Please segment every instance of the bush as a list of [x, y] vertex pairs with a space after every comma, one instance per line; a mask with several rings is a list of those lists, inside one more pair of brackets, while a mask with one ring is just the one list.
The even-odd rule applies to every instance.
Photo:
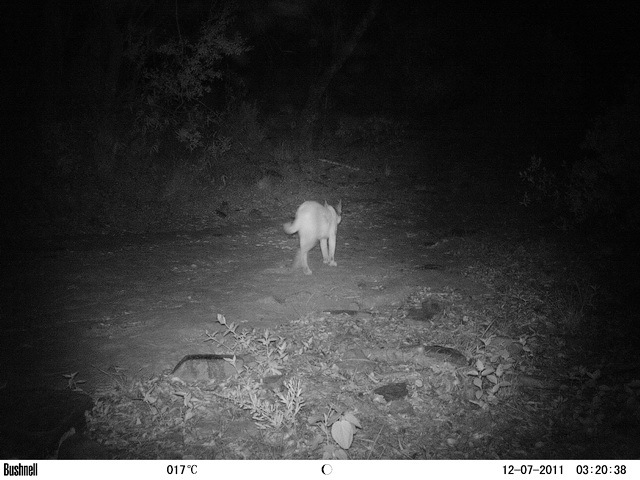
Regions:
[[636, 201], [640, 187], [640, 109], [638, 87], [627, 91], [623, 101], [611, 105], [601, 116], [596, 119], [592, 128], [588, 130], [581, 145], [584, 157], [570, 166], [564, 165], [558, 173], [547, 168], [538, 157], [533, 157], [530, 166], [519, 174], [528, 185], [523, 204], [528, 205], [534, 202], [543, 202], [558, 212], [566, 224], [576, 226], [588, 224], [617, 231], [634, 231], [640, 229], [640, 204]]
[[[232, 33], [232, 17], [229, 10], [224, 10], [208, 19], [199, 30], [195, 39], [181, 36], [168, 38], [160, 45], [150, 45], [143, 34], [132, 32], [129, 46], [126, 55], [143, 78], [136, 124], [138, 133], [146, 139], [149, 153], [156, 153], [171, 146], [175, 142], [183, 147], [191, 160], [196, 162], [199, 169], [206, 170], [225, 153], [230, 149], [230, 140], [220, 133], [224, 112], [212, 109], [205, 103], [206, 97], [212, 94], [214, 84], [224, 78], [224, 59], [241, 55], [249, 50], [239, 33]], [[226, 91], [227, 100], [233, 96], [232, 92]]]
[[608, 218], [608, 222], [623, 230], [636, 230], [640, 225], [640, 207], [635, 199], [640, 188], [640, 111], [638, 87], [627, 92], [624, 101], [613, 105], [598, 119], [587, 133], [581, 147], [587, 155], [583, 160], [577, 162], [571, 170], [568, 194], [568, 203], [570, 211], [580, 222], [594, 218]]

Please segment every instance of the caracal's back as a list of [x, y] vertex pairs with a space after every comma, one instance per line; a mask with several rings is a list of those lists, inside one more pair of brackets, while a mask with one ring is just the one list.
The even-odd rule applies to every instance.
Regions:
[[314, 201], [306, 201], [297, 208], [295, 221], [284, 224], [284, 229], [287, 234], [299, 233], [300, 248], [294, 262], [294, 268], [301, 266], [306, 275], [311, 275], [312, 272], [308, 265], [308, 252], [320, 241], [323, 258], [323, 263], [333, 266], [338, 266], [334, 259], [336, 243], [337, 227], [341, 220], [341, 202], [334, 208], [326, 203], [322, 205]]

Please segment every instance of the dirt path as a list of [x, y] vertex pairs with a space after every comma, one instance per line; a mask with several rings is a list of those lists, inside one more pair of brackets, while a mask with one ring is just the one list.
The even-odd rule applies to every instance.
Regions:
[[[358, 414], [367, 424], [349, 458], [533, 458], [587, 456], [600, 447], [607, 457], [618, 443], [601, 440], [618, 437], [619, 431], [599, 424], [600, 412], [589, 407], [596, 392], [583, 364], [591, 365], [586, 357], [568, 363], [565, 337], [556, 333], [581, 305], [549, 303], [570, 298], [555, 295], [575, 274], [566, 259], [522, 217], [512, 175], [499, 168], [490, 171], [472, 157], [452, 160], [446, 147], [420, 144], [380, 153], [367, 168], [356, 172], [321, 162], [308, 166], [303, 186], [275, 182], [271, 206], [231, 212], [205, 229], [138, 235], [61, 237], [36, 244], [19, 239], [4, 245], [2, 255], [3, 382], [11, 389], [45, 387], [64, 389], [68, 382], [101, 401], [94, 413], [93, 433], [115, 458], [315, 458], [341, 458], [345, 453], [318, 431], [311, 419], [323, 417], [329, 404]], [[206, 332], [221, 331], [217, 313], [244, 328], [285, 332], [298, 353], [286, 359], [288, 373], [303, 379], [307, 421], [299, 424], [295, 449], [283, 450], [281, 437], [259, 436], [251, 420], [237, 421], [238, 413], [195, 386], [192, 392], [207, 408], [176, 402], [176, 386], [167, 374], [185, 354], [218, 352], [220, 346], [207, 341]], [[343, 200], [343, 220], [339, 228], [335, 269], [322, 264], [318, 246], [310, 254], [311, 277], [289, 269], [297, 247], [297, 237], [284, 234], [282, 227], [303, 200], [326, 197]], [[494, 368], [517, 369], [519, 377], [535, 382], [515, 392], [504, 387], [496, 399], [486, 377], [476, 386], [469, 375], [479, 360]], [[463, 364], [429, 363], [408, 354], [434, 343], [458, 349]], [[382, 384], [405, 384], [409, 390], [397, 400], [382, 401], [372, 393]], [[606, 409], [628, 398], [623, 380], [611, 377]], [[424, 300], [436, 302], [441, 314], [423, 323], [410, 318]], [[139, 393], [149, 387], [166, 405], [161, 415], [150, 403], [138, 414], [130, 409], [151, 401]], [[571, 383], [572, 400], [567, 403], [556, 378]], [[494, 336], [518, 347], [514, 352], [490, 343]], [[251, 376], [251, 388], [262, 389], [264, 378]], [[385, 175], [384, 160], [393, 158], [395, 169]], [[21, 396], [4, 407], [13, 411], [21, 404]], [[137, 422], [148, 425], [143, 442]], [[114, 438], [99, 438], [118, 428], [120, 433]], [[361, 314], [341, 317], [343, 309]], [[589, 421], [574, 416], [582, 410]], [[50, 440], [57, 446], [59, 431]], [[520, 425], [514, 438], [513, 421]]]
[[[322, 266], [319, 246], [310, 253], [310, 264], [315, 273], [310, 278], [289, 269], [297, 247], [297, 237], [284, 234], [282, 224], [295, 214], [296, 195], [286, 196], [286, 206], [277, 211], [254, 210], [251, 214], [232, 214], [206, 229], [141, 235], [93, 235], [32, 240], [16, 238], [3, 250], [3, 280], [5, 323], [9, 328], [0, 345], [10, 359], [7, 378], [11, 382], [61, 387], [62, 375], [77, 372], [77, 378], [86, 381], [83, 388], [90, 392], [113, 379], [101, 372], [123, 371], [130, 377], [149, 377], [172, 367], [184, 354], [211, 350], [210, 344], [204, 343], [206, 330], [216, 329], [216, 313], [248, 328], [271, 328], [309, 313], [329, 309], [375, 309], [382, 305], [399, 305], [417, 285], [447, 286], [483, 290], [462, 278], [436, 270], [419, 270], [420, 265], [451, 263], [446, 257], [448, 230], [462, 225], [459, 210], [448, 206], [437, 212], [437, 199], [448, 200], [451, 186], [460, 184], [446, 172], [426, 184], [407, 174], [407, 168], [425, 160], [420, 158], [423, 142], [409, 144], [377, 156], [396, 158], [394, 177], [372, 176], [366, 169], [356, 172], [322, 162], [310, 167], [310, 175], [322, 178], [307, 194], [321, 201], [321, 197], [342, 198], [345, 208], [337, 245], [337, 269]], [[445, 220], [438, 218], [447, 211], [455, 212]]]
[[348, 309], [373, 311], [381, 307], [398, 306], [418, 287], [427, 284], [436, 291], [448, 286], [470, 294], [487, 293], [487, 288], [444, 270], [447, 265], [446, 252], [456, 238], [437, 238], [425, 228], [418, 212], [398, 216], [398, 205], [377, 202], [345, 204], [344, 222], [340, 227], [336, 269], [322, 265], [319, 247], [311, 252], [312, 277], [289, 268], [297, 247], [296, 238], [285, 235], [280, 225], [287, 217], [254, 219], [246, 224], [222, 226], [205, 231], [118, 237], [89, 237], [60, 240], [39, 251], [21, 251], [10, 277], [16, 279], [9, 297], [11, 329], [3, 346], [13, 357], [25, 360], [12, 365], [14, 378], [60, 387], [64, 374], [78, 372], [77, 379], [87, 381], [83, 388], [90, 392], [112, 379], [102, 372], [123, 371], [134, 377], [149, 377], [171, 368], [184, 354], [213, 351], [205, 342], [205, 331], [217, 329], [216, 313], [247, 328], [272, 328], [315, 311]]

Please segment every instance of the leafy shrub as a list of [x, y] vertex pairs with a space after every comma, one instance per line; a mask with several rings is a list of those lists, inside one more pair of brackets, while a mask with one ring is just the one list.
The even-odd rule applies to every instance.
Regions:
[[578, 220], [583, 221], [593, 217], [608, 218], [623, 230], [640, 228], [640, 208], [634, 200], [640, 187], [640, 111], [638, 87], [628, 92], [623, 102], [613, 105], [599, 118], [587, 133], [581, 147], [588, 154], [586, 158], [576, 163], [571, 170], [568, 197], [569, 208]]
[[203, 25], [193, 39], [183, 35], [167, 38], [159, 45], [152, 45], [141, 32], [131, 32], [129, 46], [126, 55], [137, 71], [141, 73], [143, 80], [140, 96], [141, 100], [136, 122], [138, 133], [147, 140], [149, 153], [156, 153], [169, 146], [172, 141], [180, 144], [204, 171], [230, 149], [230, 140], [220, 133], [224, 113], [210, 108], [205, 102], [206, 96], [213, 92], [214, 83], [223, 80], [225, 58], [241, 55], [249, 50], [243, 38], [232, 30], [233, 17], [228, 9], [211, 16]]
[[640, 226], [640, 206], [635, 200], [640, 189], [640, 109], [638, 87], [629, 91], [622, 102], [611, 105], [604, 114], [596, 119], [592, 128], [588, 130], [581, 145], [585, 157], [570, 166], [565, 165], [556, 173], [545, 166], [540, 158], [534, 156], [528, 168], [519, 174], [527, 184], [528, 188], [522, 203], [526, 205], [536, 202], [543, 202], [557, 210], [570, 225], [579, 225], [590, 222], [594, 225], [620, 231], [637, 230]]

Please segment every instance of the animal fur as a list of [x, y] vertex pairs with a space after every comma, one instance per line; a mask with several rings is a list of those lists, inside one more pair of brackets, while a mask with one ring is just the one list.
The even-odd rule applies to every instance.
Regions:
[[334, 208], [326, 203], [322, 205], [314, 201], [306, 201], [298, 207], [294, 221], [284, 224], [284, 229], [287, 234], [298, 233], [300, 246], [293, 265], [293, 269], [301, 267], [306, 275], [311, 275], [312, 272], [308, 265], [308, 252], [320, 241], [323, 258], [323, 263], [336, 267], [335, 258], [337, 227], [341, 220], [341, 202]]

